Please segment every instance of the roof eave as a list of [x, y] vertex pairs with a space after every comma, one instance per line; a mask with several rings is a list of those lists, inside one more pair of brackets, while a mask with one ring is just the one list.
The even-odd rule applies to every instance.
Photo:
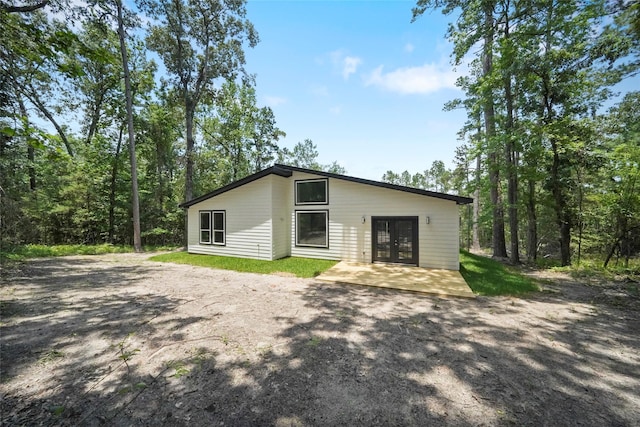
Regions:
[[234, 182], [186, 202], [179, 205], [182, 208], [188, 208], [193, 205], [241, 186], [271, 174], [273, 174], [287, 178], [292, 176], [292, 171], [281, 167], [278, 164], [253, 174]]
[[253, 174], [208, 193], [178, 205], [182, 208], [188, 208], [193, 205], [213, 197], [244, 185], [268, 175], [273, 174], [287, 178], [291, 177], [294, 171], [311, 174], [363, 184], [426, 196], [453, 201], [458, 205], [469, 204], [473, 202], [472, 198], [436, 192], [377, 181], [337, 174], [329, 172], [313, 170], [300, 167], [276, 164], [268, 168]]

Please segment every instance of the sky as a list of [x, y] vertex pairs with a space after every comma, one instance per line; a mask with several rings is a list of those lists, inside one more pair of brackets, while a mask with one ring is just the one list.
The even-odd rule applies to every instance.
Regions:
[[274, 111], [278, 127], [288, 135], [279, 142], [280, 147], [291, 148], [298, 142], [310, 139], [317, 145], [320, 163], [327, 164], [336, 161], [346, 169], [348, 175], [377, 180], [387, 171], [416, 173], [428, 169], [434, 160], [443, 160], [448, 167], [452, 166], [456, 146], [461, 144], [457, 134], [467, 118], [464, 110], [446, 112], [442, 109], [446, 102], [463, 95], [453, 84], [463, 71], [454, 69], [450, 62], [451, 46], [444, 37], [449, 18], [437, 11], [428, 12], [411, 24], [413, 1], [406, 0], [294, 1], [248, 0], [247, 16], [259, 33], [260, 41], [255, 48], [246, 50], [246, 70], [256, 76], [256, 92], [259, 106], [270, 106]]

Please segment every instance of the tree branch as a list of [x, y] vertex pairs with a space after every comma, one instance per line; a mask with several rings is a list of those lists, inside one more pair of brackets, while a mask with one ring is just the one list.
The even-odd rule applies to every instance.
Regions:
[[4, 3], [0, 3], [0, 7], [4, 12], [11, 13], [27, 13], [35, 11], [43, 8], [49, 4], [50, 0], [44, 0], [38, 3], [31, 5], [17, 6], [9, 5]]

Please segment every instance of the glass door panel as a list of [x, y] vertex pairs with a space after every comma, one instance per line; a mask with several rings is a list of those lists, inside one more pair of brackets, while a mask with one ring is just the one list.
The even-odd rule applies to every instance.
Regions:
[[390, 220], [375, 220], [373, 225], [374, 233], [374, 239], [375, 243], [374, 248], [374, 260], [391, 260], [391, 247]]
[[418, 224], [417, 217], [374, 217], [372, 220], [372, 254], [373, 261], [379, 261], [397, 263], [418, 264]]

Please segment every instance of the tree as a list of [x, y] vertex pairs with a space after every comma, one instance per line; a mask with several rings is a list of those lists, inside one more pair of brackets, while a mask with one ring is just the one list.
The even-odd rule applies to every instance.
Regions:
[[277, 154], [278, 150], [277, 141], [282, 137], [286, 136], [285, 132], [279, 129], [276, 125], [275, 115], [270, 107], [263, 107], [254, 111], [253, 117], [254, 125], [252, 136], [252, 149], [251, 156], [254, 166], [254, 170], [258, 171], [262, 169], [272, 162]]
[[[561, 263], [568, 266], [571, 262], [571, 234], [576, 222], [576, 208], [580, 185], [577, 181], [575, 173], [578, 162], [589, 161], [583, 154], [588, 154], [595, 139], [593, 124], [594, 113], [609, 95], [607, 86], [615, 83], [630, 70], [623, 71], [615, 66], [615, 62], [628, 52], [628, 45], [612, 37], [608, 32], [600, 32], [599, 37], [593, 37], [594, 29], [601, 25], [605, 13], [604, 4], [600, 2], [581, 3], [548, 1], [535, 4], [537, 8], [528, 22], [520, 30], [537, 37], [530, 37], [521, 61], [534, 79], [530, 81], [531, 86], [523, 87], [540, 106], [534, 111], [536, 132], [548, 154], [546, 188], [550, 193], [558, 231]], [[603, 36], [607, 42], [603, 47]]]
[[182, 145], [184, 118], [180, 106], [173, 101], [171, 96], [162, 90], [158, 90], [154, 99], [145, 103], [138, 118], [138, 130], [137, 145], [140, 149], [142, 167], [140, 169], [142, 178], [140, 185], [141, 205], [145, 207], [141, 214], [141, 222], [146, 226], [141, 235], [147, 244], [168, 244], [182, 241], [184, 228], [184, 212], [178, 206], [182, 199], [182, 170], [179, 160], [179, 151]]
[[478, 77], [477, 99], [481, 106], [484, 125], [484, 135], [488, 152], [487, 158], [490, 183], [491, 204], [493, 215], [493, 257], [506, 258], [507, 254], [505, 242], [504, 217], [500, 186], [500, 164], [498, 154], [501, 151], [496, 136], [496, 121], [494, 91], [492, 80], [494, 72], [494, 57], [495, 41], [497, 0], [464, 2], [459, 0], [418, 0], [416, 5], [413, 9], [413, 22], [428, 9], [442, 8], [443, 14], [449, 14], [460, 8], [460, 16], [455, 25], [449, 24], [448, 35], [449, 39], [454, 43], [453, 60], [454, 64], [459, 65], [465, 56], [476, 43], [482, 42], [482, 49], [480, 57], [482, 74]]
[[[485, 168], [476, 167], [488, 176], [494, 257], [506, 257], [502, 186], [506, 184], [506, 197], [510, 236], [510, 258], [513, 263], [519, 262], [520, 240], [520, 180], [527, 181], [524, 196], [527, 215], [527, 257], [535, 261], [540, 237], [538, 223], [548, 224], [550, 209], [556, 226], [557, 243], [548, 247], [559, 249], [561, 264], [571, 263], [571, 234], [575, 227], [581, 235], [583, 229], [582, 214], [584, 182], [598, 160], [593, 155], [593, 147], [597, 138], [594, 125], [599, 107], [610, 95], [608, 87], [637, 72], [639, 45], [638, 38], [633, 36], [635, 8], [622, 3], [564, 1], [525, 1], [499, 0], [462, 2], [458, 0], [418, 0], [414, 11], [414, 20], [428, 9], [442, 9], [444, 14], [459, 12], [459, 19], [449, 25], [447, 34], [453, 45], [452, 61], [456, 66], [477, 46], [471, 62], [471, 73], [457, 82], [465, 91], [466, 100], [451, 102], [448, 106], [462, 105], [467, 109], [469, 120], [461, 132], [463, 136], [478, 130], [477, 159], [486, 162]], [[550, 243], [550, 230], [544, 229], [544, 240]], [[477, 198], [486, 197], [482, 191]]]
[[267, 107], [257, 108], [255, 90], [250, 84], [239, 84], [233, 81], [228, 81], [223, 84], [215, 100], [215, 104], [210, 106], [202, 111], [198, 123], [202, 131], [204, 143], [199, 158], [210, 160], [202, 166], [215, 170], [219, 178], [214, 181], [221, 186], [263, 169], [266, 164], [272, 162], [278, 150], [277, 142], [285, 133], [276, 126], [275, 117], [272, 110]]
[[133, 232], [134, 250], [137, 252], [142, 252], [139, 205], [138, 185], [137, 174], [137, 163], [135, 147], [135, 132], [133, 120], [133, 95], [131, 85], [131, 79], [129, 69], [129, 63], [124, 25], [122, 1], [116, 0], [118, 32], [122, 59], [122, 64], [125, 87], [125, 92], [127, 119], [127, 126], [129, 145], [131, 176], [131, 182], [133, 225], [134, 234]]
[[278, 154], [278, 163], [298, 167], [315, 170], [325, 171], [340, 174], [346, 174], [347, 172], [345, 168], [340, 165], [335, 161], [328, 165], [322, 165], [317, 160], [319, 153], [316, 145], [311, 139], [306, 139], [302, 142], [296, 143], [292, 151], [284, 147]]
[[607, 218], [606, 226], [599, 227], [605, 236], [605, 253], [604, 268], [606, 268], [616, 251], [624, 255], [627, 265], [630, 257], [640, 249], [640, 92], [635, 91], [627, 94], [619, 104], [611, 109], [606, 119], [605, 132], [609, 137], [603, 145], [604, 166], [598, 176], [599, 191], [592, 196], [594, 205], [593, 220], [600, 218]]
[[51, 103], [56, 101], [56, 95], [64, 91], [65, 79], [77, 77], [82, 72], [77, 68], [59, 61], [59, 57], [77, 49], [77, 37], [61, 21], [50, 21], [41, 11], [21, 14], [10, 14], [0, 11], [0, 17], [3, 23], [3, 31], [0, 37], [1, 44], [0, 66], [3, 78], [11, 83], [3, 89], [9, 90], [17, 105], [21, 102], [35, 108], [41, 116], [52, 124], [70, 156], [74, 156], [74, 151], [64, 127], [55, 116]]
[[246, 42], [252, 48], [258, 41], [258, 36], [253, 26], [246, 18], [245, 0], [141, 0], [141, 8], [160, 23], [150, 26], [147, 42], [148, 47], [157, 53], [163, 61], [175, 90], [183, 103], [185, 118], [186, 141], [185, 162], [185, 200], [191, 200], [193, 196], [194, 148], [195, 147], [194, 120], [198, 106], [204, 97], [212, 95], [215, 82], [219, 79], [234, 80], [239, 73], [244, 73], [245, 60], [243, 46]]
[[390, 183], [391, 184], [400, 185], [400, 176], [396, 173], [390, 170], [386, 172], [382, 176], [381, 180], [384, 182]]

